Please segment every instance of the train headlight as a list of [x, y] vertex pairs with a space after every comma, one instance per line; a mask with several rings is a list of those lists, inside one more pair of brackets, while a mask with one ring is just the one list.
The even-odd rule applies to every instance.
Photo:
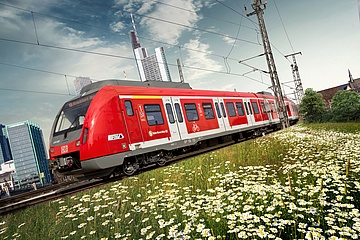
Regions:
[[80, 145], [80, 140], [76, 141], [76, 146], [79, 147]]
[[49, 151], [51, 152], [49, 153], [54, 153], [54, 148], [52, 146]]

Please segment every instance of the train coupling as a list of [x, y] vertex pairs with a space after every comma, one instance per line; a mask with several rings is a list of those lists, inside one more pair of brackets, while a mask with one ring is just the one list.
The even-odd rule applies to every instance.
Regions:
[[66, 157], [62, 157], [58, 158], [50, 163], [50, 169], [59, 170], [65, 170], [72, 169], [76, 161], [72, 156], [68, 156]]

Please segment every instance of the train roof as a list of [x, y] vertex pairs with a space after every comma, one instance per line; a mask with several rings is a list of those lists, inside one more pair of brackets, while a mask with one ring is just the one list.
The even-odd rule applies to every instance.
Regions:
[[129, 96], [133, 95], [152, 96], [189, 96], [220, 97], [239, 97], [237, 96], [252, 98], [258, 96], [254, 93], [246, 92], [232, 92], [228, 91], [208, 90], [186, 89], [162, 88], [151, 87], [147, 87], [139, 86], [141, 87], [127, 86], [108, 86], [105, 88], [111, 88], [115, 90], [119, 95], [124, 95]]
[[136, 95], [163, 96], [193, 96], [236, 97], [255, 98], [257, 97], [269, 99], [273, 99], [275, 98], [271, 93], [267, 92], [260, 92], [256, 93], [246, 92], [234, 92], [230, 91], [210, 90], [204, 90], [192, 89], [188, 83], [175, 82], [153, 81], [148, 81], [140, 82], [142, 81], [119, 80], [111, 79], [109, 80], [104, 80], [93, 83], [86, 86], [81, 90], [80, 96], [76, 97], [75, 99], [98, 91], [102, 88], [107, 87], [113, 88], [120, 95]]
[[109, 80], [103, 80], [96, 82], [93, 83], [83, 87], [81, 90], [80, 94], [81, 96], [89, 94], [95, 92], [99, 90], [103, 87], [106, 86], [120, 86], [149, 87], [166, 88], [187, 89], [191, 89], [190, 85], [188, 83], [176, 82], [153, 81], [146, 81], [142, 82], [142, 81], [120, 80], [111, 79]]

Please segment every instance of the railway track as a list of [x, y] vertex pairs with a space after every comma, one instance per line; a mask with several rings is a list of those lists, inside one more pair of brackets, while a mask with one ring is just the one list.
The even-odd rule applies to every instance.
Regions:
[[[18, 195], [0, 200], [0, 215], [4, 215], [12, 213], [22, 209], [42, 203], [54, 200], [78, 193], [89, 189], [99, 187], [106, 184], [126, 178], [128, 176], [121, 175], [117, 175], [107, 179], [76, 182], [77, 181], [63, 183], [40, 189]], [[183, 154], [179, 156], [175, 157], [167, 163], [167, 165], [174, 164], [180, 161], [215, 150], [219, 149], [238, 143], [234, 141], [230, 141], [225, 143]], [[135, 175], [158, 168], [160, 167], [155, 164], [152, 164], [142, 169], [134, 174]]]
[[21, 194], [11, 197], [0, 200], [0, 215], [5, 215], [23, 209], [27, 207], [46, 202], [50, 201], [80, 192], [92, 188], [101, 186], [110, 182], [110, 180], [91, 180], [93, 181], [74, 182], [63, 184], [53, 185], [53, 186], [40, 189]]

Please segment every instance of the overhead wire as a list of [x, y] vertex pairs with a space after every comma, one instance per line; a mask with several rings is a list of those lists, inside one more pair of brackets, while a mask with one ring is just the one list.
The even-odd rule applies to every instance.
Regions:
[[[27, 44], [42, 47], [46, 47], [56, 49], [71, 51], [79, 52], [83, 53], [92, 54], [110, 57], [127, 59], [130, 60], [135, 61], [135, 59], [131, 57], [119, 56], [121, 55], [105, 54], [96, 52], [81, 50], [68, 48], [56, 46], [42, 44], [40, 43], [39, 45], [35, 43], [28, 42], [15, 40], [9, 39], [0, 38], [0, 40], [5, 41]], [[184, 68], [192, 69], [195, 70], [199, 70], [209, 72], [224, 74], [227, 74], [235, 76], [244, 76], [243, 74], [231, 73], [220, 71], [209, 69], [194, 67], [185, 65]], [[168, 63], [168, 65], [173, 66], [178, 66], [175, 64]], [[262, 82], [255, 80], [256, 81], [260, 83]], [[45, 72], [47, 71], [42, 71]]]
[[275, 7], [279, 16], [282, 26], [286, 35], [288, 41], [293, 52], [295, 52], [291, 42], [288, 34], [284, 24], [280, 13], [276, 3], [276, 0], [273, 0], [274, 2]]
[[[183, 24], [171, 21], [164, 19], [159, 18], [147, 15], [146, 14], [134, 13], [130, 11], [124, 10], [117, 8], [111, 8], [113, 9], [125, 12], [129, 14], [131, 14], [158, 21], [167, 23], [178, 26], [190, 29], [199, 31], [216, 35], [223, 37], [227, 37], [233, 39], [237, 39], [235, 38], [235, 37], [213, 31], [208, 30], [199, 28], [197, 27], [190, 26]], [[238, 39], [237, 40], [245, 42], [250, 44], [259, 45], [259, 43], [250, 41], [245, 39]], [[102, 5], [97, 3], [89, 2], [85, 0], [79, 0], [81, 1], [92, 5], [96, 5], [102, 7], [104, 6]]]
[[[22, 11], [29, 12], [32, 14], [42, 15], [43, 16], [52, 18], [63, 21], [70, 22], [85, 26], [102, 30], [113, 33], [114, 31], [110, 30], [107, 28], [100, 27], [93, 25], [74, 20], [59, 17], [30, 10], [11, 5], [3, 3], [0, 2], [0, 5], [2, 5], [20, 10]], [[178, 45], [165, 42], [145, 37], [141, 36], [139, 36], [140, 39], [144, 39], [153, 42], [155, 42], [168, 45], [170, 46], [177, 47], [185, 49], [196, 52], [203, 53], [209, 55], [228, 59], [226, 60], [238, 61], [238, 59], [226, 57], [222, 55], [213, 53], [191, 48]], [[39, 43], [38, 37], [36, 33], [37, 42]], [[258, 40], [258, 45], [262, 45], [261, 44]], [[232, 39], [235, 41], [238, 39], [234, 38]], [[253, 29], [257, 32], [258, 35], [258, 33], [257, 29]], [[153, 0], [154, 1], [158, 2], [159, 1]], [[245, 66], [249, 66], [244, 64], [243, 64]], [[232, 38], [230, 37], [226, 35], [227, 37]], [[165, 5], [169, 5], [171, 4], [167, 4]], [[176, 6], [170, 5], [174, 7]], [[34, 21], [34, 25], [35, 27], [35, 23]], [[238, 25], [239, 27], [239, 24], [235, 24]]]
[[45, 94], [57, 95], [66, 96], [76, 96], [73, 94], [57, 93], [53, 92], [41, 91], [25, 90], [23, 89], [16, 89], [6, 88], [0, 87], [0, 90], [3, 91], [7, 91], [24, 92], [30, 93]]
[[[224, 57], [224, 60], [226, 67], [229, 73], [230, 71], [231, 73], [231, 68], [227, 61], [228, 56], [229, 57], [233, 50], [236, 44], [236, 40], [235, 39], [231, 47], [231, 48], [228, 53], [226, 57], [225, 59]], [[241, 16], [240, 20], [240, 24], [239, 24], [236, 36], [236, 38], [238, 38], [242, 24], [243, 16]]]
[[247, 19], [254, 24], [256, 25], [254, 26], [258, 26], [258, 23], [252, 20], [245, 15], [244, 15], [238, 11], [222, 2], [218, 0], [215, 1], [222, 5], [234, 12]]
[[[191, 13], [197, 13], [197, 12], [192, 10], [180, 7], [167, 3], [162, 2], [157, 0], [150, 0], [152, 1], [163, 5], [168, 6], [181, 10], [187, 11]], [[224, 22], [238, 26], [239, 25], [238, 23], [223, 19], [212, 16], [206, 16], [207, 18], [211, 18], [216, 20]], [[255, 29], [247, 26], [243, 26], [244, 28], [248, 28], [253, 30], [257, 30]]]
[[50, 71], [44, 70], [33, 68], [21, 66], [13, 64], [6, 63], [2, 62], [0, 62], [0, 65], [10, 66], [12, 67], [24, 69], [40, 72], [45, 73], [56, 75], [63, 76], [68, 75], [66, 76], [74, 77], [78, 77], [76, 76], [71, 76], [73, 75], [66, 74]]
[[[64, 47], [45, 44], [40, 44], [37, 36], [36, 35], [37, 39], [37, 44], [36, 44], [29, 42], [22, 41], [11, 39], [0, 38], [0, 40], [5, 41], [24, 44], [33, 45], [44, 47], [57, 49], [62, 50], [72, 51], [76, 52], [92, 54], [109, 57], [124, 58], [122, 59], [134, 60], [133, 57], [129, 57], [116, 55], [112, 54], [106, 54], [102, 53], [76, 49], [68, 48]], [[199, 68], [188, 66], [184, 66], [185, 68], [192, 69], [200, 70], [204, 71], [208, 71], [216, 73], [221, 73], [245, 77], [258, 82], [263, 83], [261, 82], [256, 80], [248, 77], [243, 74], [229, 73], [229, 71], [225, 72], [220, 71], [216, 71], [209, 69]], [[0, 3], [0, 4], [15, 8], [23, 11], [27, 11], [31, 13], [32, 17], [34, 13], [52, 17], [59, 19], [70, 21], [68, 19], [60, 18], [49, 15], [36, 12], [21, 8], [13, 6], [6, 4]], [[79, 24], [83, 24], [84, 23], [82, 23], [78, 21], [73, 21], [71, 22], [75, 22]], [[96, 27], [88, 24], [84, 24], [92, 27]], [[247, 66], [253, 68], [253, 67], [246, 64], [243, 65]], [[197, 28], [193, 28], [201, 31], [202, 29]], [[44, 72], [50, 73], [50, 71], [44, 71], [43, 69], [43, 73]], [[234, 38], [232, 39], [239, 40], [241, 39]], [[36, 32], [36, 24], [34, 27]], [[184, 27], [188, 27], [189, 26], [183, 25]], [[175, 64], [168, 64], [171, 65], [175, 66]], [[162, 21], [164, 21], [160, 19], [156, 20]], [[213, 34], [215, 32], [209, 31]], [[207, 52], [203, 52], [208, 54], [210, 53]], [[35, 21], [33, 17], [34, 25]], [[233, 59], [231, 60], [236, 60], [237, 62], [237, 59]], [[62, 76], [66, 77], [66, 74]], [[201, 51], [197, 50], [197, 51], [202, 52], [204, 51]], [[142, 17], [148, 17], [146, 16], [142, 15], [144, 16]], [[217, 55], [215, 54], [210, 54], [212, 55]], [[216, 56], [220, 56], [222, 55], [218, 55]], [[230, 36], [225, 35], [228, 37]], [[5, 65], [7, 64], [2, 64]]]

